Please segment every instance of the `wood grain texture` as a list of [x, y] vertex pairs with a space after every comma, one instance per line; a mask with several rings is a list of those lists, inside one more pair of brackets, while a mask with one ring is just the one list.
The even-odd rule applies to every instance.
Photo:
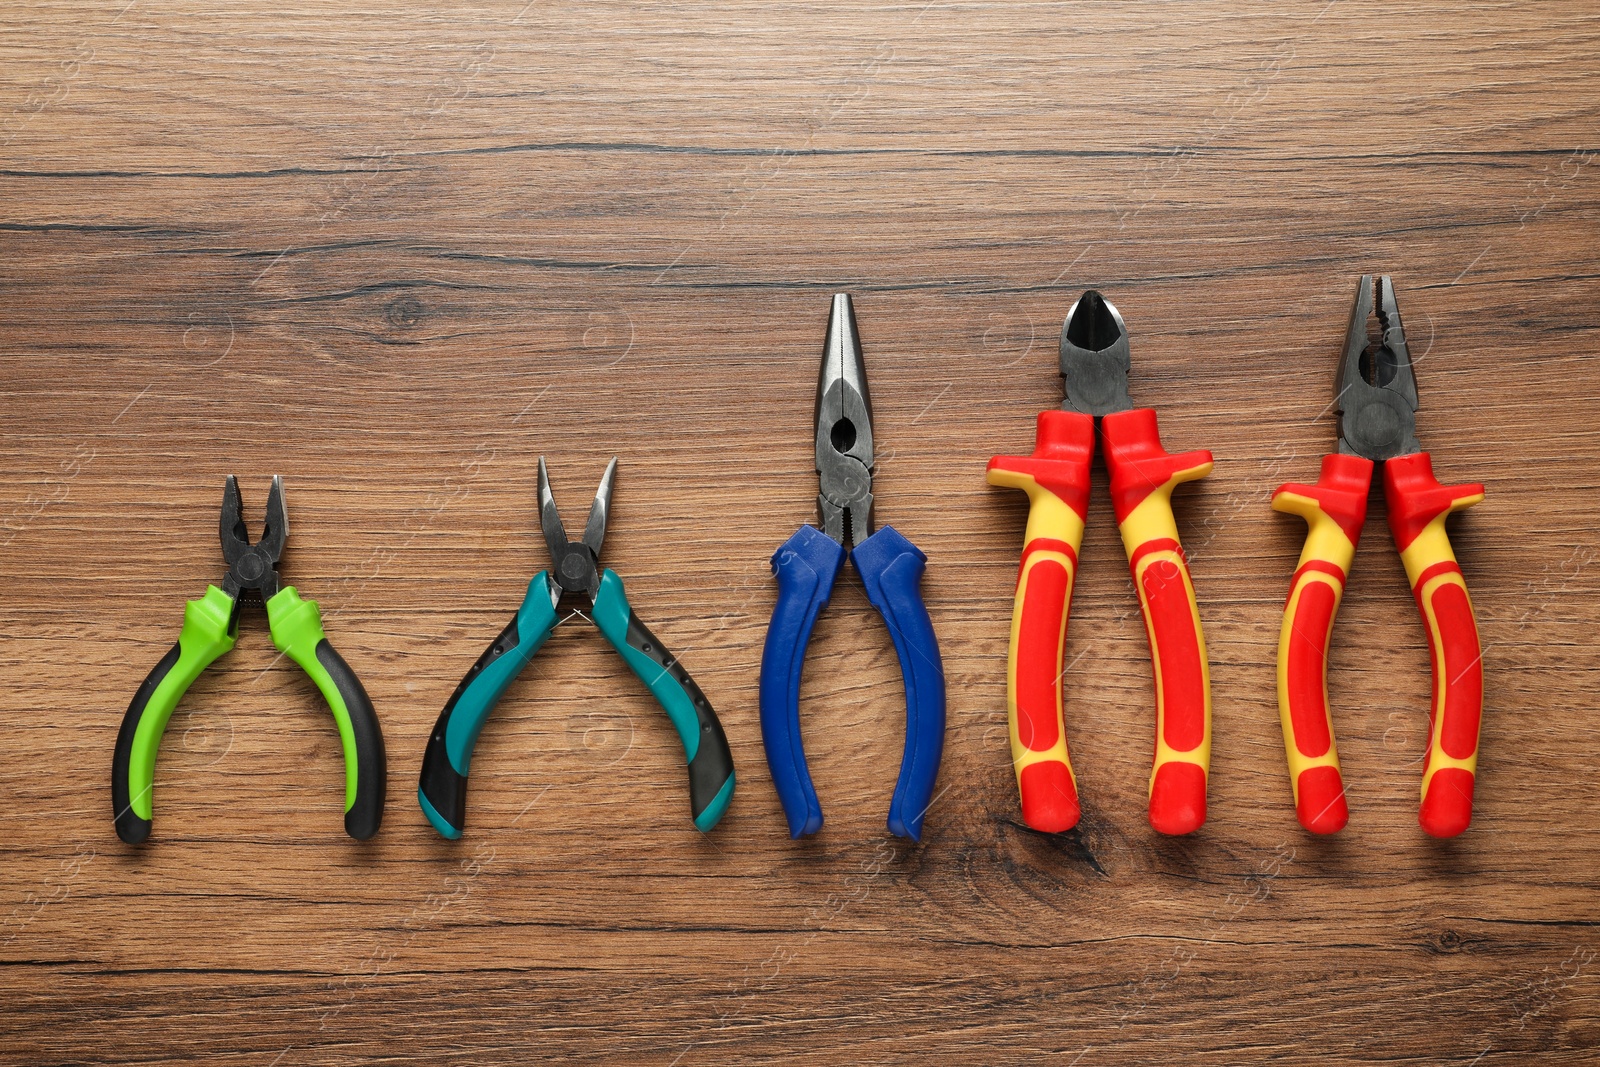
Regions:
[[[1597, 576], [1600, 28], [1588, 3], [988, 4], [359, 4], [18, 1], [0, 41], [0, 829], [0, 1062], [22, 1064], [897, 1064], [1592, 1064], [1600, 1041], [1599, 580]], [[1087, 285], [1104, 287], [1133, 330], [1135, 397], [1159, 410], [1169, 449], [1212, 448], [1217, 469], [1177, 497], [1211, 655], [1217, 716], [1210, 823], [1190, 840], [1158, 839], [1144, 824], [1153, 699], [1142, 629], [1098, 468], [1064, 683], [1086, 817], [1060, 840], [1021, 827], [1005, 742], [1004, 658], [1025, 501], [983, 482], [989, 455], [1029, 449], [1035, 412], [1059, 401], [1053, 349], [1063, 313]], [[1294, 821], [1272, 686], [1280, 610], [1303, 527], [1267, 507], [1279, 482], [1311, 480], [1335, 433], [1326, 405], [1356, 275], [1395, 275], [1423, 392], [1419, 431], [1445, 481], [1485, 481], [1489, 498], [1452, 527], [1487, 649], [1484, 750], [1474, 828], [1454, 842], [1427, 841], [1415, 825], [1429, 681], [1423, 634], [1375, 499], [1333, 645], [1331, 680], [1353, 820], [1337, 840], [1309, 840]], [[810, 843], [789, 842], [760, 750], [755, 677], [773, 591], [766, 559], [815, 507], [809, 420], [828, 293], [854, 291], [875, 399], [879, 514], [921, 546], [951, 689], [943, 789], [919, 848], [885, 836], [903, 714], [894, 650], [853, 579], [842, 584], [812, 643], [803, 708], [827, 829]], [[709, 838], [690, 826], [677, 740], [599, 635], [564, 625], [502, 704], [478, 748], [469, 836], [444, 843], [417, 812], [411, 786], [436, 711], [545, 561], [533, 503], [539, 454], [569, 515], [579, 515], [610, 454], [623, 457], [606, 560], [627, 578], [634, 608], [686, 662], [723, 716], [742, 782], [729, 816]], [[283, 565], [375, 698], [391, 754], [388, 820], [368, 845], [341, 834], [337, 738], [312, 686], [274, 653], [261, 613], [247, 614], [238, 648], [194, 686], [166, 734], [151, 845], [130, 850], [112, 835], [106, 777], [121, 712], [206, 582], [220, 578], [214, 509], [232, 471], [256, 525], [270, 473], [284, 474], [293, 532]]]

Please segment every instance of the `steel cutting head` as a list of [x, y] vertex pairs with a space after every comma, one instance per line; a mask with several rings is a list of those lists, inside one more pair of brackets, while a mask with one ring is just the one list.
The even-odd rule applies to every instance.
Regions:
[[816, 399], [815, 459], [819, 480], [818, 512], [824, 532], [842, 545], [855, 546], [873, 533], [872, 492], [873, 442], [870, 398], [851, 297], [843, 293], [834, 296], [827, 331]]
[[[1375, 300], [1373, 275], [1361, 277], [1352, 311], [1336, 383], [1336, 404], [1339, 415], [1339, 452], [1358, 455], [1375, 462], [1422, 451], [1415, 434], [1415, 414], [1418, 404], [1417, 387], [1390, 276], [1377, 278]], [[1381, 335], [1378, 340], [1369, 342], [1369, 319], [1375, 311]]]
[[1130, 366], [1130, 348], [1125, 325], [1117, 309], [1096, 290], [1088, 290], [1070, 309], [1063, 324], [1059, 353], [1059, 367], [1065, 391], [1062, 409], [1100, 416], [1133, 408], [1127, 381]]
[[552, 603], [557, 604], [564, 592], [580, 593], [592, 601], [599, 589], [600, 573], [598, 562], [605, 535], [618, 460], [614, 456], [606, 468], [590, 510], [582, 540], [574, 542], [568, 539], [551, 491], [545, 459], [541, 456], [538, 463], [538, 488], [541, 526], [553, 563], [549, 578]]
[[230, 474], [226, 479], [219, 522], [219, 534], [223, 557], [230, 567], [222, 586], [225, 592], [236, 598], [245, 590], [254, 590], [265, 600], [278, 593], [279, 581], [276, 569], [288, 536], [288, 522], [280, 476], [274, 475], [266, 506], [266, 516], [261, 539], [252, 545], [242, 514], [242, 501], [236, 477]]

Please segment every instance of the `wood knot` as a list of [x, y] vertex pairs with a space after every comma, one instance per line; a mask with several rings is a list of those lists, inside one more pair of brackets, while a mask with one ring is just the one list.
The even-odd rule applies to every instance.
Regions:
[[389, 324], [397, 329], [408, 330], [416, 328], [427, 315], [422, 302], [412, 295], [403, 295], [395, 298], [388, 303], [385, 310], [385, 317]]

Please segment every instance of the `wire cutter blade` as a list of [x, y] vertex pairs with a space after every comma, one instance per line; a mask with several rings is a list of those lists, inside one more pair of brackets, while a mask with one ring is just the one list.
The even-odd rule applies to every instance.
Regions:
[[1128, 390], [1128, 376], [1131, 363], [1128, 334], [1120, 312], [1096, 290], [1087, 290], [1070, 309], [1063, 323], [1059, 351], [1059, 367], [1065, 394], [1062, 409], [1098, 417], [1133, 408]]

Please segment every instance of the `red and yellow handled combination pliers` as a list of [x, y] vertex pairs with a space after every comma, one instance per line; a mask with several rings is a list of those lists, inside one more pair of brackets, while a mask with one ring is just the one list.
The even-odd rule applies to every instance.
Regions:
[[1166, 834], [1187, 834], [1204, 824], [1211, 734], [1211, 703], [1206, 652], [1194, 589], [1171, 509], [1171, 493], [1178, 484], [1206, 476], [1214, 465], [1209, 450], [1170, 455], [1161, 446], [1154, 410], [1134, 407], [1126, 387], [1131, 355], [1122, 316], [1098, 292], [1090, 290], [1071, 308], [1063, 327], [1058, 361], [1066, 392], [1062, 409], [1039, 414], [1035, 450], [1029, 457], [997, 456], [988, 463], [988, 482], [1025, 490], [1031, 502], [1016, 592], [1008, 662], [1008, 703], [1011, 744], [1024, 821], [1034, 829], [1055, 833], [1073, 828], [1081, 817], [1078, 792], [1066, 745], [1061, 688], [1066, 628], [1087, 509], [1096, 419], [1100, 424], [1113, 505], [1146, 626], [1154, 673], [1156, 708], [1155, 756], [1149, 786], [1149, 818], [1153, 829]]
[[[1433, 680], [1430, 739], [1424, 772], [1419, 820], [1423, 830], [1436, 837], [1456, 836], [1470, 824], [1482, 704], [1481, 648], [1470, 599], [1444, 526], [1448, 516], [1483, 500], [1482, 484], [1440, 485], [1415, 435], [1416, 382], [1390, 277], [1379, 277], [1374, 308], [1374, 278], [1362, 276], [1347, 332], [1337, 380], [1338, 450], [1324, 458], [1316, 485], [1285, 484], [1271, 498], [1274, 509], [1302, 516], [1310, 527], [1286, 601], [1278, 651], [1279, 706], [1298, 819], [1307, 830], [1330, 835], [1346, 826], [1348, 810], [1332, 728], [1326, 685], [1326, 658], [1333, 625], [1364, 520], [1374, 464], [1382, 463], [1389, 524], [1428, 634]], [[1368, 343], [1368, 319], [1376, 311], [1382, 341]]]

